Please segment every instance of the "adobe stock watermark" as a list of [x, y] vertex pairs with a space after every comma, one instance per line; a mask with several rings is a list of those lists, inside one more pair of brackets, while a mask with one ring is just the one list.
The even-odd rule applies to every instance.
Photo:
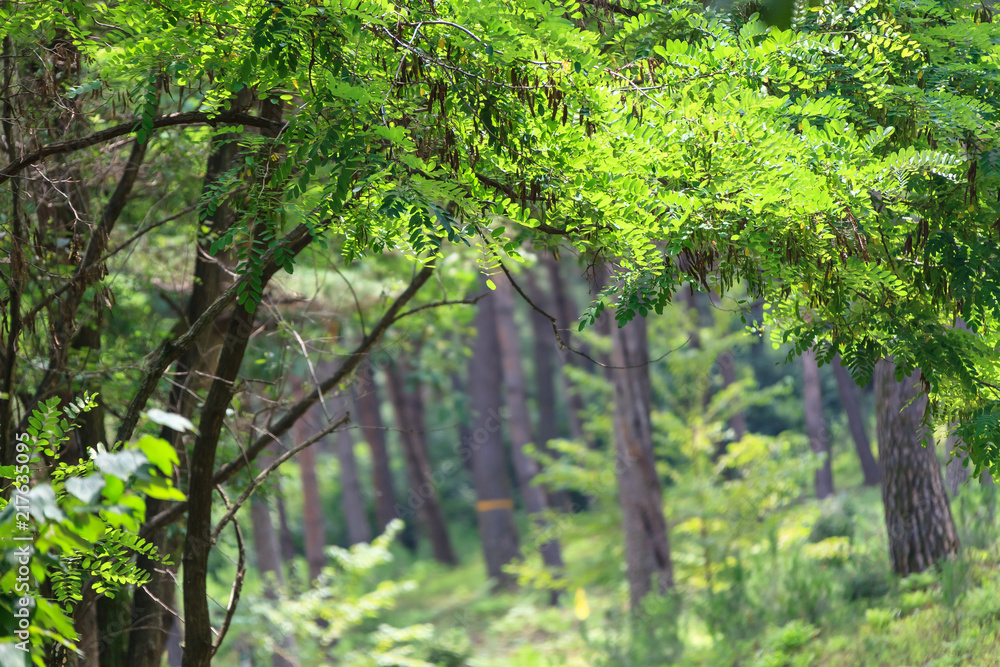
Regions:
[[15, 449], [15, 469], [14, 488], [11, 495], [10, 502], [14, 509], [15, 530], [12, 538], [16, 545], [14, 551], [16, 568], [13, 589], [15, 596], [13, 614], [15, 621], [14, 635], [19, 641], [15, 644], [16, 648], [27, 653], [30, 649], [30, 624], [31, 610], [34, 604], [30, 563], [34, 550], [34, 536], [30, 519], [30, 496], [29, 498], [31, 447], [24, 433], [17, 435]]

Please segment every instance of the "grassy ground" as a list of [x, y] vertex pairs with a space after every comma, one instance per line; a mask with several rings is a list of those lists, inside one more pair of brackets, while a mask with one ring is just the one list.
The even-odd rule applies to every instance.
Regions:
[[[852, 450], [842, 443], [835, 448], [834, 471], [840, 492], [835, 499], [819, 502], [804, 493], [757, 525], [716, 520], [709, 543], [679, 525], [678, 515], [703, 508], [702, 499], [685, 500], [683, 487], [668, 488], [665, 495], [677, 581], [674, 595], [650, 597], [637, 615], [627, 612], [619, 519], [612, 501], [575, 517], [561, 534], [567, 570], [559, 606], [549, 605], [549, 592], [529, 583], [542, 569], [534, 556], [520, 570], [529, 581], [516, 592], [491, 594], [473, 525], [452, 525], [462, 565], [445, 569], [423, 552], [416, 557], [394, 544], [392, 562], [362, 566], [355, 577], [346, 568], [331, 574], [331, 580], [355, 582], [328, 595], [335, 625], [350, 616], [333, 648], [321, 649], [315, 639], [324, 628], [303, 629], [318, 611], [290, 610], [260, 599], [260, 580], [249, 577], [243, 607], [217, 664], [246, 664], [247, 647], [282, 632], [296, 631], [302, 665], [489, 667], [550, 667], [765, 666], [804, 665], [833, 666], [1000, 665], [1000, 531], [994, 489], [971, 482], [951, 504], [963, 547], [961, 557], [938, 570], [899, 580], [890, 575], [880, 490], [863, 487]], [[405, 580], [413, 584], [378, 601], [363, 595]], [[702, 556], [714, 552], [708, 586]], [[232, 580], [222, 571], [228, 564], [220, 561], [220, 582]], [[304, 594], [288, 591], [293, 606]], [[220, 585], [216, 597], [223, 601], [228, 590]], [[354, 560], [378, 562], [360, 553]], [[522, 526], [522, 539], [528, 542], [528, 526]]]
[[[417, 586], [380, 620], [396, 626], [431, 622], [441, 643], [442, 664], [496, 667], [511, 665], [537, 667], [608, 665], [887, 665], [1000, 665], [1000, 552], [996, 543], [997, 522], [979, 488], [967, 488], [953, 504], [964, 547], [961, 559], [936, 572], [898, 581], [889, 575], [879, 490], [854, 487], [842, 495], [851, 497], [853, 536], [846, 546], [821, 556], [822, 546], [844, 546], [835, 540], [815, 544], [802, 537], [785, 540], [777, 557], [748, 558], [743, 600], [726, 610], [731, 598], [720, 592], [715, 611], [706, 589], [680, 583], [680, 601], [653, 600], [636, 621], [629, 621], [624, 608], [624, 588], [599, 586], [564, 593], [560, 607], [550, 607], [546, 593], [529, 589], [500, 595], [489, 594], [481, 558], [471, 541], [459, 568], [445, 569], [427, 561], [396, 562], [394, 576], [415, 580]], [[808, 524], [824, 513], [819, 504], [810, 500], [786, 517], [788, 525]], [[709, 629], [704, 617], [728, 613], [746, 618]], [[595, 548], [594, 543], [566, 543], [566, 559], [571, 562], [575, 554]]]

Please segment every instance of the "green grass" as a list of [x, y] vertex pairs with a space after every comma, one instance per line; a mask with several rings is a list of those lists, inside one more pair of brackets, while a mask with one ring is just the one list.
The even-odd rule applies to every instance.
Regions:
[[[492, 596], [484, 582], [485, 572], [474, 540], [463, 540], [462, 565], [451, 570], [425, 561], [393, 563], [391, 577], [415, 580], [417, 587], [399, 599], [397, 607], [379, 620], [398, 626], [431, 622], [440, 634], [465, 635], [472, 653], [463, 664], [481, 667], [514, 665], [555, 667], [585, 665], [825, 665], [1000, 665], [1000, 552], [997, 547], [997, 524], [985, 525], [987, 496], [978, 488], [968, 487], [954, 503], [957, 524], [966, 546], [959, 561], [946, 565], [942, 571], [899, 581], [890, 576], [879, 489], [856, 487], [841, 492], [840, 502], [851, 507], [854, 536], [831, 553], [804, 539], [823, 511], [817, 501], [805, 500], [786, 516], [784, 529], [789, 536], [780, 546], [776, 560], [764, 551], [746, 559], [745, 602], [733, 612], [732, 627], [710, 631], [704, 620], [704, 610], [712, 604], [706, 590], [682, 581], [678, 585], [680, 603], [654, 603], [633, 623], [626, 612], [624, 586], [595, 586], [585, 590], [589, 616], [582, 621], [574, 608], [573, 590], [563, 595], [560, 607], [550, 607], [544, 591], [524, 590]], [[577, 551], [600, 548], [591, 541], [563, 544], [569, 561]], [[669, 647], [661, 636], [667, 627], [675, 627], [679, 646]], [[716, 591], [717, 603], [724, 605], [725, 596]]]

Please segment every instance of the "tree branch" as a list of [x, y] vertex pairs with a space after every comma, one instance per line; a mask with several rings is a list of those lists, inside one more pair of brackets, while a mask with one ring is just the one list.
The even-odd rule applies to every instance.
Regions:
[[272, 461], [272, 463], [253, 479], [248, 487], [240, 497], [227, 511], [225, 515], [219, 521], [213, 531], [211, 541], [215, 543], [228, 522], [234, 518], [236, 513], [253, 494], [260, 485], [283, 463], [302, 451], [338, 429], [350, 420], [350, 413], [348, 412], [333, 424], [316, 433], [305, 441], [291, 448]]
[[[248, 282], [251, 276], [247, 274], [237, 280], [205, 310], [203, 314], [180, 337], [163, 343], [158, 350], [155, 358], [148, 368], [137, 392], [130, 403], [117, 433], [115, 442], [125, 442], [130, 439], [138, 420], [140, 413], [155, 390], [160, 378], [169, 366], [196, 342], [201, 333], [216, 320], [222, 312], [236, 297], [241, 286]], [[293, 256], [298, 254], [312, 239], [309, 227], [301, 223], [284, 237], [279, 245], [292, 251]], [[274, 261], [274, 249], [270, 249], [263, 257], [264, 268], [261, 277], [262, 284], [266, 284], [279, 268]]]
[[[15, 176], [27, 167], [47, 157], [69, 153], [102, 143], [133, 132], [138, 127], [138, 122], [133, 121], [99, 131], [84, 137], [47, 145], [9, 164], [0, 171], [0, 184]], [[278, 131], [285, 127], [285, 123], [270, 120], [238, 112], [227, 112], [214, 115], [204, 112], [185, 112], [159, 116], [153, 119], [153, 127], [158, 128], [185, 125], [236, 123]]]
[[[238, 458], [221, 467], [213, 478], [213, 484], [222, 484], [246, 467], [266, 448], [276, 441], [285, 433], [318, 401], [320, 396], [339, 384], [356, 369], [392, 323], [398, 319], [398, 313], [413, 297], [432, 275], [435, 267], [424, 267], [412, 280], [405, 291], [397, 298], [368, 335], [360, 343], [333, 375], [325, 380], [308, 395], [293, 405], [279, 421], [271, 426]], [[140, 535], [145, 537], [179, 519], [187, 509], [187, 502], [180, 502], [149, 519], [140, 531]]]
[[[246, 553], [243, 535], [239, 523], [234, 518], [233, 522], [238, 548], [237, 570], [226, 611], [226, 615], [220, 630], [216, 632], [217, 638], [213, 645], [212, 656], [218, 651], [228, 632], [240, 598], [246, 570]], [[229, 508], [229, 501], [220, 487], [219, 491]]]

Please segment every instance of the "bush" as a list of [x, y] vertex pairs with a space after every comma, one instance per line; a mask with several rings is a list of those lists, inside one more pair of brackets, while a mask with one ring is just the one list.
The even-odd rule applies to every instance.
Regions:
[[882, 598], [891, 591], [891, 582], [887, 572], [879, 570], [861, 570], [848, 574], [845, 583], [845, 598], [850, 601]]
[[852, 540], [855, 530], [855, 513], [850, 504], [839, 499], [834, 499], [825, 503], [819, 516], [813, 526], [809, 536], [809, 541], [815, 543], [835, 537], [845, 537]]

